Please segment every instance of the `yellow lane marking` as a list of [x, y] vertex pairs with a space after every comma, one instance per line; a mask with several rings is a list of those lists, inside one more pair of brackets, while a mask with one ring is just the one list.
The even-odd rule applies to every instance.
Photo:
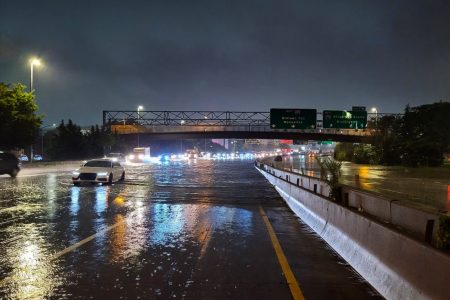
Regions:
[[274, 231], [272, 226], [262, 206], [260, 206], [260, 213], [265, 224], [278, 259], [280, 265], [284, 274], [292, 295], [294, 300], [305, 300], [304, 296], [292, 271]]

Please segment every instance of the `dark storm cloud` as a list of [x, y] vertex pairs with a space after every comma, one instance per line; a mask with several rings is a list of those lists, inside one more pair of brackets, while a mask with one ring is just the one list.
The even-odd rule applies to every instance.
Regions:
[[32, 53], [41, 56], [47, 65], [36, 73], [37, 101], [50, 122], [69, 117], [83, 124], [100, 122], [102, 109], [135, 109], [140, 103], [147, 109], [170, 110], [267, 110], [271, 107], [308, 107], [322, 109], [346, 109], [354, 105], [376, 106], [383, 112], [400, 112], [408, 102], [415, 105], [449, 98], [450, 91], [450, 6], [446, 1], [241, 1], [1, 1], [0, 10], [0, 81], [28, 83], [27, 59]]

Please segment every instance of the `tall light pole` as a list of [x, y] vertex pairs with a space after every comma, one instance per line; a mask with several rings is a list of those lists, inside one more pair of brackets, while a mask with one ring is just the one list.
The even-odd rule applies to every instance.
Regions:
[[375, 121], [376, 129], [378, 129], [378, 123], [377, 125], [378, 121], [378, 112], [376, 107], [372, 107], [371, 110], [372, 113], [375, 113]]
[[41, 65], [41, 61], [37, 58], [31, 58], [30, 61], [30, 92], [33, 92], [33, 76], [34, 66], [39, 66]]
[[[33, 77], [34, 65], [39, 66], [41, 65], [41, 61], [37, 58], [31, 58], [29, 62], [30, 62], [30, 93], [34, 92], [33, 91]], [[30, 162], [33, 162], [33, 145], [30, 145]]]
[[137, 123], [138, 127], [137, 129], [138, 129], [137, 133], [138, 147], [140, 147], [140, 139], [139, 135], [140, 127], [139, 129], [140, 124], [139, 120], [140, 116], [140, 110], [144, 109], [143, 108], [143, 106], [139, 105], [137, 109]]
[[55, 128], [56, 126], [56, 125], [54, 122], [53, 124], [44, 126], [40, 128], [41, 130], [41, 155], [44, 159], [44, 134], [43, 130], [46, 128], [52, 127]]

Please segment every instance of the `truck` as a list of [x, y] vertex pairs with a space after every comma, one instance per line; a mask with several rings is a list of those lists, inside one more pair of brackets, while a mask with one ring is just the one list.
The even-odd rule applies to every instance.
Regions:
[[150, 153], [150, 147], [136, 147], [138, 148], [133, 148], [133, 151], [127, 157], [127, 162], [133, 162], [138, 163], [149, 162], [151, 158]]

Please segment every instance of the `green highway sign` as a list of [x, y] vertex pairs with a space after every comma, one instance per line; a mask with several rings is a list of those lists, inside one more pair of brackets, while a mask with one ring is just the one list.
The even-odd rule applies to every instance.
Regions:
[[317, 143], [320, 145], [329, 145], [333, 144], [333, 141], [318, 141]]
[[328, 128], [349, 129], [365, 129], [367, 126], [367, 111], [339, 111], [327, 110], [323, 112], [323, 128]]
[[270, 109], [270, 123], [272, 129], [316, 129], [316, 123], [317, 113], [316, 109]]

